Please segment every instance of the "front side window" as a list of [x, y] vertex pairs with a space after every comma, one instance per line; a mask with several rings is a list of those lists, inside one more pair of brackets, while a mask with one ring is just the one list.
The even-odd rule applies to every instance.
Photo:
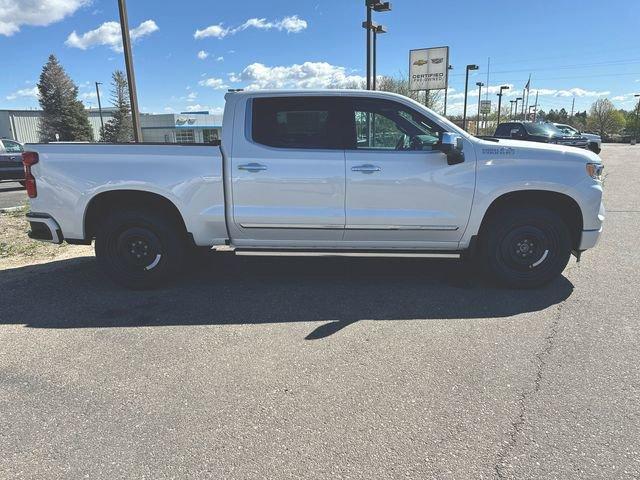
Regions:
[[421, 114], [399, 103], [387, 100], [372, 100], [365, 99], [354, 102], [353, 115], [355, 126], [355, 137], [354, 148], [359, 149], [392, 150], [433, 150], [435, 145], [439, 142], [439, 134], [443, 130]]
[[342, 148], [340, 128], [339, 109], [335, 100], [330, 97], [277, 97], [273, 98], [257, 98], [252, 101], [252, 137], [255, 142], [265, 145], [278, 148], [311, 149], [333, 149]]

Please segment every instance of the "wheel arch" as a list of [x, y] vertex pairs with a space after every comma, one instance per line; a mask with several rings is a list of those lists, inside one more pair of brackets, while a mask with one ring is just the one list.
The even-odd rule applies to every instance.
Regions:
[[501, 210], [507, 208], [511, 208], [515, 206], [530, 207], [544, 207], [558, 214], [566, 224], [571, 234], [572, 246], [574, 249], [578, 249], [582, 233], [584, 221], [582, 211], [576, 200], [567, 194], [554, 191], [532, 189], [534, 190], [520, 190], [505, 193], [495, 198], [485, 212], [480, 226], [479, 235], [482, 236], [484, 230], [489, 222], [488, 221]]
[[188, 232], [184, 219], [180, 211], [174, 202], [165, 196], [157, 193], [147, 191], [131, 189], [115, 189], [101, 192], [94, 196], [86, 206], [83, 222], [84, 240], [89, 241], [94, 238], [101, 218], [105, 217], [109, 211], [115, 210], [128, 209], [134, 207], [140, 207], [162, 213], [172, 220], [178, 228], [183, 229], [187, 236]]

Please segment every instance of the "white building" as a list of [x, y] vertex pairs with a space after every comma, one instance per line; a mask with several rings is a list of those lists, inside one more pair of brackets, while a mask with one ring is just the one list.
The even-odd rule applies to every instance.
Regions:
[[[206, 112], [187, 112], [179, 114], [142, 114], [140, 118], [143, 141], [148, 142], [173, 143], [210, 143], [219, 139], [221, 135], [222, 115], [214, 114]], [[38, 127], [41, 110], [0, 110], [0, 138], [8, 138], [24, 143], [39, 143]], [[98, 109], [87, 109], [89, 120], [93, 130], [95, 140], [99, 139], [101, 123]], [[112, 118], [113, 108], [102, 108], [103, 118], [105, 123]]]

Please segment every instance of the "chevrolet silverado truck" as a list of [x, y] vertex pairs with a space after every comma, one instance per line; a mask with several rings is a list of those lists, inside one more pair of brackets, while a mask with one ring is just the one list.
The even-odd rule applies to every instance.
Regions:
[[220, 144], [32, 144], [23, 155], [27, 191], [31, 201], [29, 237], [54, 243], [89, 244], [94, 240], [97, 261], [109, 277], [126, 287], [138, 289], [157, 286], [177, 275], [192, 247], [206, 247], [239, 255], [384, 256], [476, 259], [501, 284], [522, 288], [541, 286], [560, 276], [572, 253], [579, 259], [582, 252], [595, 246], [602, 232], [604, 214], [601, 177], [602, 165], [598, 156], [585, 149], [507, 139], [480, 140], [411, 99], [391, 93], [329, 90], [325, 91], [260, 91], [227, 93]]

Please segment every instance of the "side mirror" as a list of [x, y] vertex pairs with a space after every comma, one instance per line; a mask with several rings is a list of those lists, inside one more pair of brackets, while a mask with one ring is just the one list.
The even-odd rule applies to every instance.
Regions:
[[452, 165], [459, 164], [464, 162], [463, 143], [463, 138], [457, 134], [449, 132], [443, 132], [440, 136], [439, 148], [447, 157], [447, 164]]

